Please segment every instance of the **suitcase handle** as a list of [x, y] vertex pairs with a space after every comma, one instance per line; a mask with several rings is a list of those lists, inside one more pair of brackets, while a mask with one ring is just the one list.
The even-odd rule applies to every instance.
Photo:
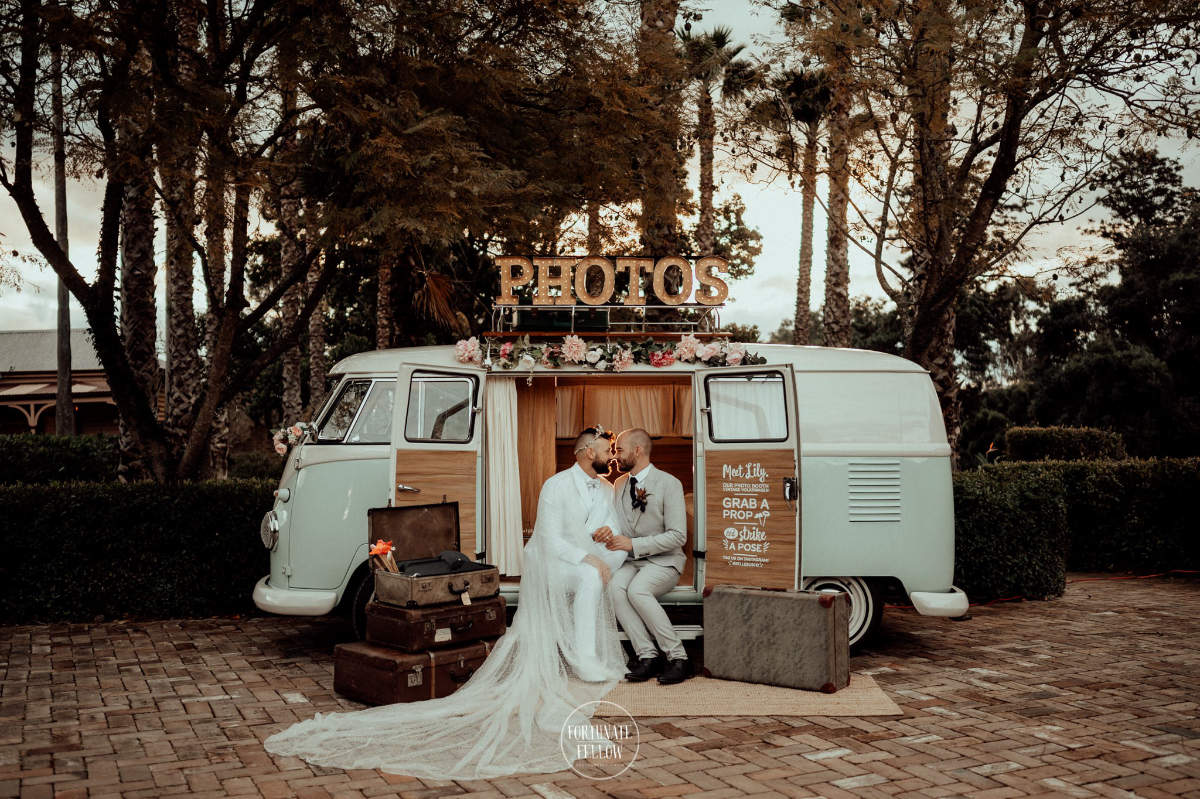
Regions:
[[452, 667], [448, 669], [448, 674], [453, 681], [460, 684], [465, 682], [471, 677], [474, 672], [474, 668], [466, 667], [460, 670], [457, 670]]
[[470, 580], [464, 580], [462, 588], [455, 588], [452, 583], [448, 584], [448, 589], [451, 593], [456, 595], [460, 595], [466, 592], [470, 585]]
[[470, 630], [473, 626], [474, 620], [469, 618], [465, 623], [457, 625], [451, 625], [451, 630], [455, 633], [462, 633]]

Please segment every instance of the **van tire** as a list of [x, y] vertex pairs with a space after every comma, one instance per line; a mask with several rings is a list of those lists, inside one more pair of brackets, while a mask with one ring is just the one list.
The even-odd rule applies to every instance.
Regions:
[[849, 644], [851, 651], [855, 652], [871, 639], [878, 629], [881, 622], [883, 607], [883, 599], [881, 591], [869, 580], [859, 577], [818, 577], [804, 579], [803, 588], [807, 590], [834, 590], [846, 593], [850, 596]]
[[347, 598], [345, 608], [355, 636], [357, 640], [366, 640], [366, 606], [371, 599], [374, 591], [374, 583], [370, 569], [360, 569], [354, 576], [346, 594]]

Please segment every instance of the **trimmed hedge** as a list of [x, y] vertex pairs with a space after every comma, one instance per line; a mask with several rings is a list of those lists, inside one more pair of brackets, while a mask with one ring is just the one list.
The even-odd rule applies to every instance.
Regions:
[[245, 452], [232, 454], [229, 459], [229, 467], [228, 476], [232, 479], [269, 479], [277, 482], [282, 474], [284, 466], [284, 458], [273, 452]]
[[257, 534], [261, 517], [272, 505], [273, 480], [230, 480], [188, 483], [168, 487], [153, 483], [84, 483], [0, 486], [0, 542], [6, 555], [0, 562], [0, 624], [52, 621], [90, 621], [97, 617], [193, 617], [253, 611], [252, 587], [269, 569], [269, 555]]
[[1040, 464], [991, 466], [956, 474], [954, 478], [955, 536], [955, 584], [966, 592], [971, 601], [1017, 596], [1042, 599], [1061, 595], [1065, 589], [1066, 557], [1069, 541], [1067, 504], [1064, 497], [1062, 477], [1054, 467]]
[[0, 461], [0, 484], [17, 483], [42, 484], [57, 481], [91, 481], [100, 482], [116, 480], [120, 456], [118, 439], [114, 436], [95, 435], [64, 436], [37, 434], [17, 434], [13, 435], [0, 435], [0, 451], [4, 456]]
[[1111, 460], [1127, 458], [1127, 454], [1123, 438], [1118, 433], [1087, 427], [1011, 427], [1006, 432], [1006, 453], [1009, 461], [1038, 461], [1049, 460], [1066, 461], [1089, 460]]
[[1067, 569], [1101, 571], [1200, 569], [1200, 538], [1191, 499], [1200, 495], [1200, 458], [1142, 460], [1004, 463], [954, 475], [956, 530], [955, 582], [974, 601], [1013, 596], [1044, 598], [1062, 594]]

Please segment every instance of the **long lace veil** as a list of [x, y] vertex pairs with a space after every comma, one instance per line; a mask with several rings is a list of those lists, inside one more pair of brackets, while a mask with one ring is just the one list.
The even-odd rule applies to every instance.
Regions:
[[265, 748], [276, 755], [295, 755], [313, 764], [346, 769], [374, 769], [432, 779], [484, 779], [519, 773], [542, 773], [564, 770], [574, 759], [563, 753], [559, 736], [568, 715], [575, 724], [582, 715], [574, 710], [609, 693], [626, 669], [607, 590], [595, 608], [595, 662], [607, 677], [598, 683], [579, 680], [571, 664], [578, 662], [573, 609], [572, 574], [551, 553], [552, 532], [538, 528], [525, 547], [518, 605], [513, 624], [475, 674], [451, 696], [413, 703], [388, 705], [353, 712], [320, 714], [267, 738]]

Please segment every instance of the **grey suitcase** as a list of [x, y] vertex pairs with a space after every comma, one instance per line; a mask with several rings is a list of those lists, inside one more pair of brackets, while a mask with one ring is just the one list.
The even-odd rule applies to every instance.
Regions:
[[705, 592], [703, 601], [704, 667], [713, 677], [833, 693], [849, 685], [848, 613], [849, 595], [836, 592], [778, 591], [732, 586], [716, 586]]

